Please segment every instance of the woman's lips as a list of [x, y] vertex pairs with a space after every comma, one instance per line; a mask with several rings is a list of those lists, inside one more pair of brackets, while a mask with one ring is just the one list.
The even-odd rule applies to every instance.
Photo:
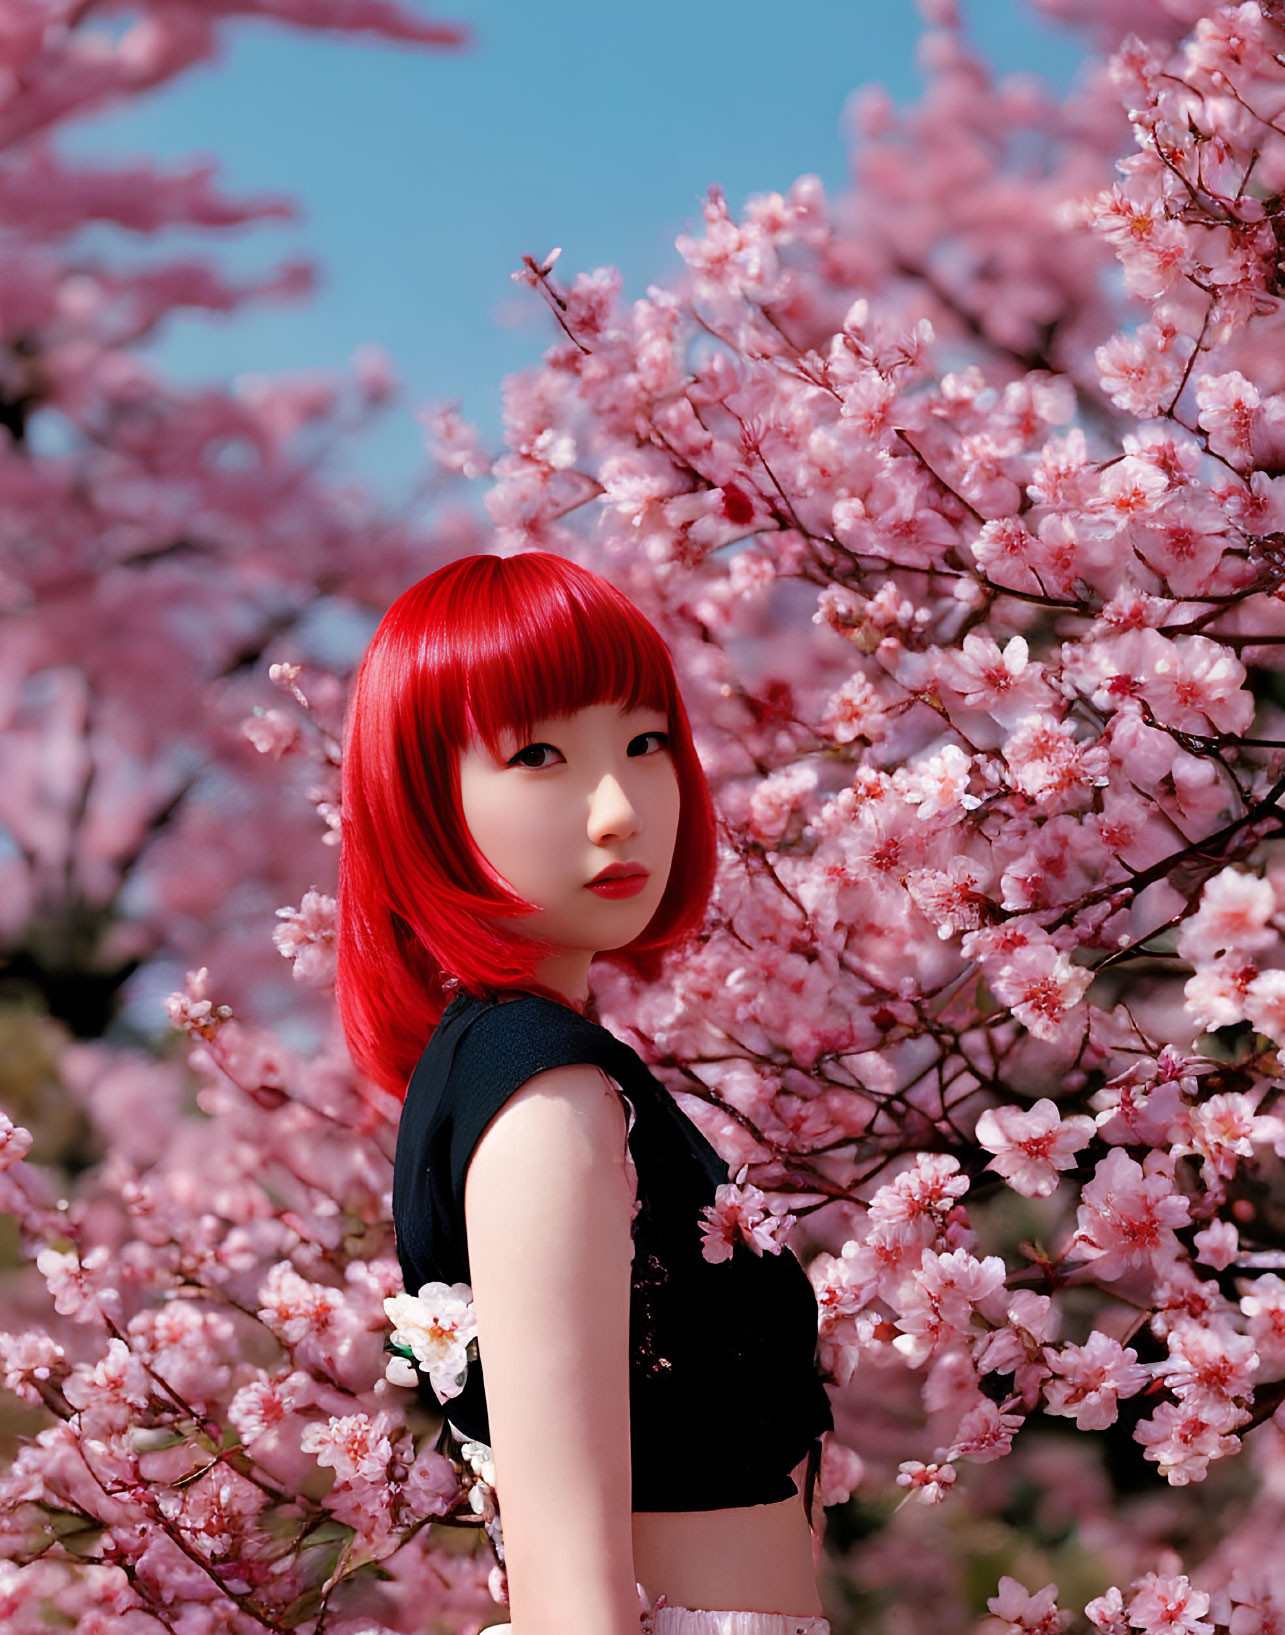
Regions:
[[630, 898], [644, 890], [650, 875], [644, 871], [622, 876], [609, 876], [588, 883], [586, 888], [603, 898], [614, 899]]

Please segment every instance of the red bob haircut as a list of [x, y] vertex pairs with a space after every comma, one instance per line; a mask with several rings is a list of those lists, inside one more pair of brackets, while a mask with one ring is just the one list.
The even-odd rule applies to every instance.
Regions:
[[664, 710], [680, 791], [679, 829], [667, 889], [651, 922], [632, 944], [602, 955], [650, 978], [662, 953], [699, 929], [715, 870], [715, 831], [711, 802], [667, 649], [653, 626], [613, 585], [583, 567], [550, 553], [532, 552], [505, 558], [481, 554], [457, 560], [412, 586], [390, 607], [364, 656], [349, 703], [343, 770], [337, 942], [337, 998], [351, 1054], [362, 1072], [400, 1097], [454, 987], [481, 996], [513, 988], [544, 992], [533, 972], [547, 945], [499, 930], [494, 921], [534, 907], [496, 886], [460, 814], [459, 755], [477, 737], [493, 750], [507, 728], [528, 736], [536, 722], [602, 703]]

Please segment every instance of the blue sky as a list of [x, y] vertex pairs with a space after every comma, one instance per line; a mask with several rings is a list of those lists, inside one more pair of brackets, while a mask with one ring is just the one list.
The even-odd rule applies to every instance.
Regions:
[[[847, 163], [842, 109], [855, 87], [880, 81], [899, 102], [917, 94], [915, 6], [856, 0], [649, 0], [645, 7], [600, 0], [463, 0], [426, 5], [411, 8], [471, 25], [474, 43], [463, 53], [430, 52], [245, 23], [231, 29], [222, 60], [66, 133], [67, 150], [83, 156], [216, 156], [227, 189], [290, 194], [302, 208], [298, 222], [167, 240], [169, 249], [218, 245], [223, 265], [240, 276], [301, 255], [320, 264], [320, 289], [306, 305], [264, 305], [231, 317], [172, 321], [151, 349], [168, 374], [181, 381], [224, 380], [240, 373], [343, 367], [362, 342], [379, 342], [394, 359], [404, 391], [378, 427], [347, 453], [344, 466], [393, 500], [406, 498], [427, 470], [414, 409], [427, 402], [453, 400], [497, 442], [501, 377], [536, 360], [553, 335], [542, 302], [509, 279], [521, 256], [561, 245], [560, 276], [611, 262], [622, 270], [629, 299], [675, 269], [674, 235], [695, 223], [708, 184], [721, 184], [735, 212], [752, 192], [786, 188], [801, 173], [816, 172], [831, 193], [842, 187]], [[1001, 72], [1032, 72], [1062, 88], [1072, 80], [1083, 49], [1077, 39], [1043, 24], [1024, 0], [963, 0], [969, 34]]]

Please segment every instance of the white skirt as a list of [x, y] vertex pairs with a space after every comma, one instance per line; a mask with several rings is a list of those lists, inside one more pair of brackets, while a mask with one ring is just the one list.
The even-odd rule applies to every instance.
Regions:
[[663, 1605], [642, 1621], [642, 1629], [649, 1635], [830, 1635], [830, 1625], [826, 1619], [809, 1615], [793, 1615], [734, 1610], [699, 1610]]
[[[831, 1635], [829, 1622], [822, 1617], [737, 1610], [700, 1610], [668, 1605], [661, 1597], [661, 1603], [640, 1618], [640, 1635]], [[488, 1625], [481, 1635], [510, 1635], [512, 1624]]]

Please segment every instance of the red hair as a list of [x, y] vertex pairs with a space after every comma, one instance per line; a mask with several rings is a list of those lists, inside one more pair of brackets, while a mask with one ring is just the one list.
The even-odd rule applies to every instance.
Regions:
[[602, 955], [649, 978], [658, 970], [660, 954], [699, 929], [712, 883], [716, 845], [712, 807], [667, 649], [655, 629], [622, 593], [597, 574], [550, 553], [530, 552], [507, 558], [482, 554], [452, 562], [405, 591], [384, 616], [359, 669], [349, 705], [343, 766], [336, 995], [351, 1054], [361, 1070], [400, 1097], [454, 987], [481, 995], [514, 988], [542, 992], [534, 968], [549, 946], [499, 930], [494, 921], [530, 910], [535, 906], [495, 885], [460, 811], [459, 755], [477, 737], [494, 751], [507, 728], [528, 736], [536, 722], [600, 703], [664, 710], [680, 792], [679, 825], [670, 879], [653, 920], [632, 944]]

